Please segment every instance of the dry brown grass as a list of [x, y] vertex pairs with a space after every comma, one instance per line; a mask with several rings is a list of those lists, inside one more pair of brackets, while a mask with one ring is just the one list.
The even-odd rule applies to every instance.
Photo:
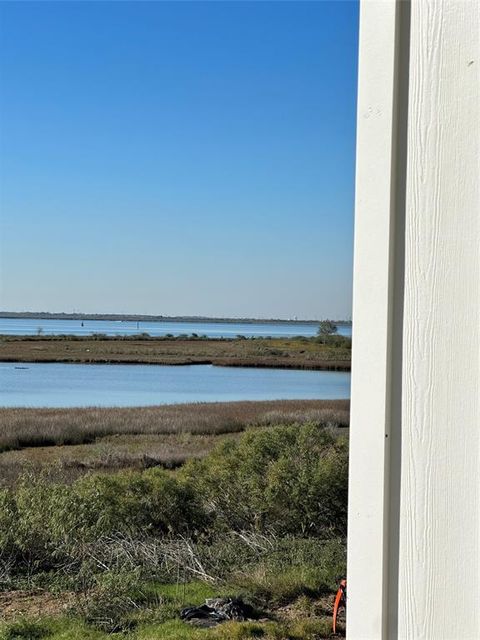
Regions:
[[48, 616], [65, 615], [69, 609], [73, 606], [75, 600], [73, 594], [66, 592], [59, 594], [55, 594], [44, 591], [17, 591], [4, 591], [0, 593], [0, 620], [13, 620], [26, 617], [37, 618], [44, 616]]
[[0, 409], [0, 478], [4, 484], [12, 484], [27, 469], [34, 471], [49, 467], [54, 475], [63, 480], [71, 480], [91, 470], [110, 471], [121, 468], [145, 468], [159, 465], [173, 469], [189, 459], [206, 455], [214, 446], [220, 437], [233, 437], [249, 426], [263, 427], [278, 424], [314, 422], [339, 427], [347, 426], [349, 422], [349, 402], [345, 400], [286, 400], [280, 401], [209, 403], [130, 408], [34, 409], [19, 408], [11, 409]]
[[329, 420], [339, 424], [347, 424], [349, 402], [345, 400], [287, 400], [281, 401], [210, 403], [199, 403], [145, 407], [119, 408], [30, 409], [26, 408], [0, 408], [0, 450], [16, 449], [35, 446], [69, 445], [93, 442], [95, 439], [116, 434], [176, 434], [180, 433], [203, 434], [218, 434], [241, 431], [250, 423], [274, 424], [285, 420], [282, 416], [289, 415], [289, 421], [306, 421], [301, 417], [307, 414], [310, 418], [321, 417], [315, 411], [330, 416]]
[[144, 469], [156, 466], [161, 466], [167, 469], [177, 468], [190, 459], [203, 457], [209, 453], [222, 436], [208, 435], [194, 435], [186, 433], [182, 434], [147, 435], [117, 435], [100, 438], [93, 443], [67, 446], [55, 446], [37, 447], [6, 451], [0, 454], [0, 484], [11, 485], [27, 470], [36, 474], [47, 468], [51, 481], [70, 482], [90, 471], [109, 473], [121, 469]]
[[237, 366], [349, 371], [351, 351], [348, 347], [349, 341], [340, 337], [338, 345], [321, 343], [312, 338], [238, 339], [143, 339], [72, 337], [2, 336], [0, 340], [0, 361], [11, 362], [51, 362], [84, 363], [162, 364], [166, 365], [211, 364], [219, 366]]

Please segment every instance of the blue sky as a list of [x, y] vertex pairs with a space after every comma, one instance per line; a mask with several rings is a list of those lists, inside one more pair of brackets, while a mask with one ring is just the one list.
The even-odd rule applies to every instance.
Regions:
[[352, 2], [1, 2], [0, 133], [1, 274], [0, 309], [18, 310], [155, 313], [169, 315], [190, 315], [321, 318], [350, 316], [351, 308], [356, 86], [358, 5]]

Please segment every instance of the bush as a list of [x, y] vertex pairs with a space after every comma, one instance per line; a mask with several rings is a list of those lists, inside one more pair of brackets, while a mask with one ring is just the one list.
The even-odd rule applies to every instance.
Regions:
[[79, 480], [72, 486], [77, 503], [72, 524], [76, 531], [76, 536], [90, 542], [101, 536], [110, 535], [114, 533], [132, 536], [161, 535], [193, 535], [205, 525], [205, 518], [192, 488], [185, 483], [179, 481], [161, 469], [153, 468], [143, 473], [137, 472], [122, 473], [106, 476], [88, 476]]
[[279, 535], [292, 534], [323, 536], [330, 534], [345, 535], [347, 519], [347, 485], [348, 473], [347, 444], [345, 439], [336, 437], [330, 430], [310, 424], [271, 428], [247, 432], [237, 441], [225, 441], [205, 459], [188, 463], [183, 473], [197, 489], [205, 504], [213, 513], [220, 527], [233, 530], [251, 529], [262, 532], [272, 532]]
[[25, 563], [37, 570], [48, 570], [69, 558], [80, 559], [83, 544], [91, 543], [103, 537], [117, 535], [141, 538], [148, 536], [194, 536], [205, 527], [207, 520], [192, 488], [187, 484], [169, 475], [163, 470], [155, 468], [144, 472], [126, 472], [108, 476], [92, 475], [83, 477], [70, 486], [52, 483], [46, 477], [29, 475], [22, 480], [15, 492], [7, 490], [0, 491], [0, 553], [14, 548]]
[[24, 620], [20, 620], [10, 624], [10, 625], [0, 633], [0, 640], [40, 640], [44, 638], [47, 638], [52, 635], [52, 632], [47, 625], [41, 622]]
[[15, 500], [10, 490], [4, 489], [0, 489], [0, 551], [4, 553], [8, 552], [14, 545], [14, 535], [13, 535], [17, 521], [17, 512]]
[[315, 342], [321, 344], [334, 348], [338, 349], [343, 348], [351, 350], [352, 342], [352, 338], [340, 335], [321, 335], [312, 339], [315, 341]]

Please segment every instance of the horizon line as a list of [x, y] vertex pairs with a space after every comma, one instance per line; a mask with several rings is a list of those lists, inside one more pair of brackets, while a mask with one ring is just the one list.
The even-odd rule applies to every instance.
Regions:
[[328, 319], [335, 323], [348, 324], [352, 323], [352, 319], [333, 319], [329, 318], [313, 319], [283, 318], [236, 317], [220, 316], [210, 316], [200, 315], [196, 316], [188, 315], [180, 315], [172, 316], [157, 314], [123, 313], [89, 313], [73, 311], [74, 312], [29, 311], [25, 310], [23, 311], [0, 311], [0, 318], [12, 318], [27, 317], [39, 319], [55, 319], [54, 316], [58, 319], [83, 319], [104, 320], [115, 319], [121, 320], [132, 319], [135, 321], [167, 321], [214, 322], [227, 322], [231, 323], [238, 322], [299, 323], [306, 323], [313, 324], [321, 322]]

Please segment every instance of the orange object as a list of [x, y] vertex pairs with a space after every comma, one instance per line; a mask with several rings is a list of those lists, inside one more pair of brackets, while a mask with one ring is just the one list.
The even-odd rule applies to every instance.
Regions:
[[334, 603], [333, 616], [333, 632], [336, 633], [337, 619], [339, 609], [342, 607], [346, 608], [346, 587], [347, 583], [345, 579], [340, 582], [340, 586], [337, 592]]

